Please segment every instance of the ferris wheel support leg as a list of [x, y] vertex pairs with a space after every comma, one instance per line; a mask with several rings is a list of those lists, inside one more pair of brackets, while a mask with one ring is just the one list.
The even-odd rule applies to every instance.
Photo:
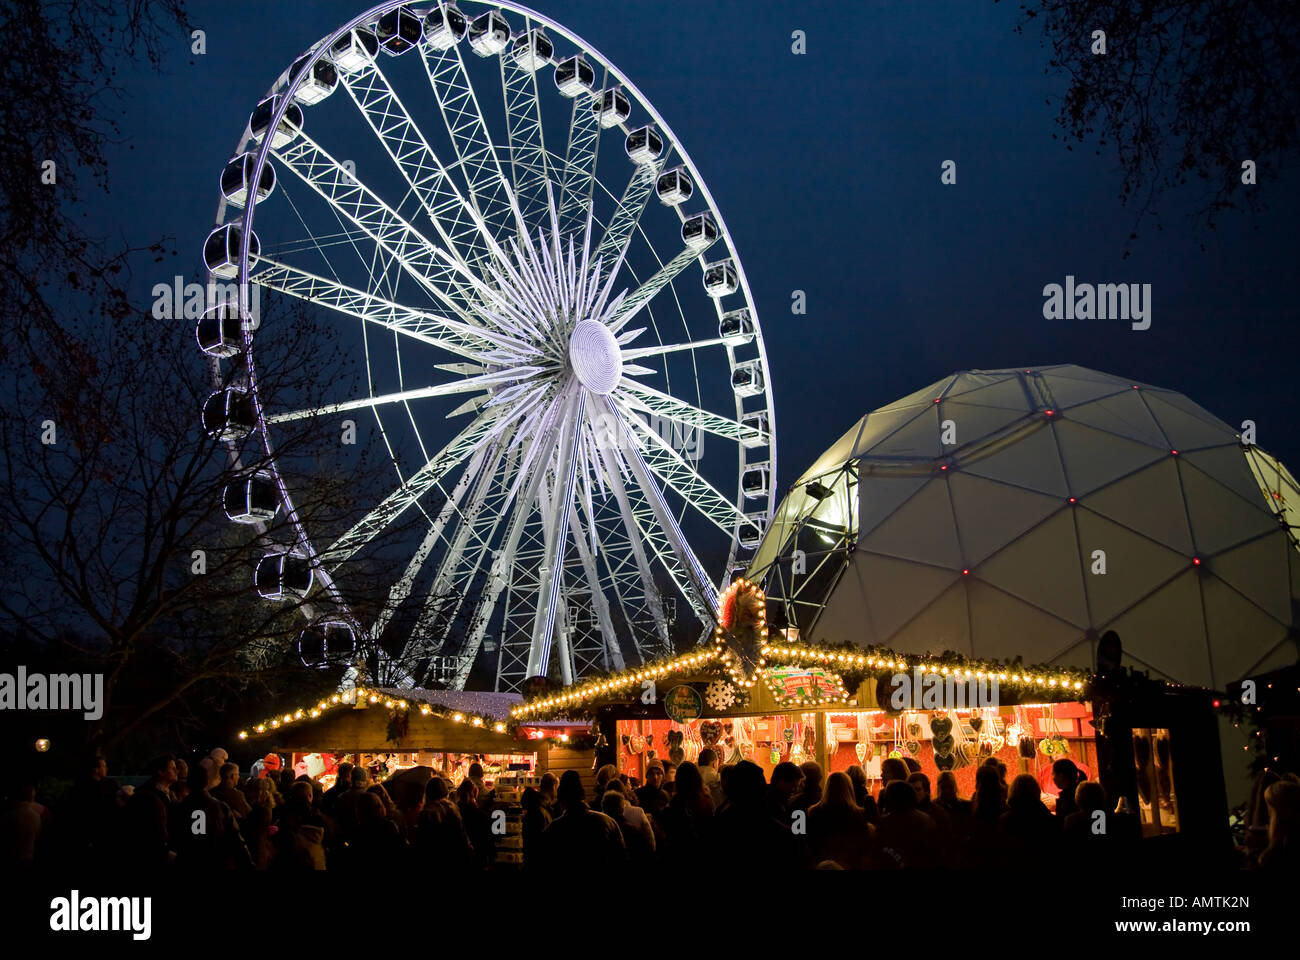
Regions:
[[609, 416], [613, 418], [627, 451], [625, 461], [648, 499], [662, 528], [668, 536], [669, 544], [691, 577], [691, 585], [706, 609], [715, 612], [718, 602], [718, 592], [689, 546], [675, 518], [663, 498], [662, 492], [654, 481], [641, 455], [635, 439], [626, 423], [622, 421], [612, 400], [605, 398], [605, 405]]
[[[582, 436], [581, 428], [585, 405], [585, 389], [580, 389], [571, 404], [572, 413], [565, 418], [554, 495], [546, 528], [550, 534], [546, 560], [541, 571], [537, 610], [532, 633], [532, 644], [527, 667], [529, 676], [544, 675], [548, 667], [558, 601], [560, 596], [571, 511], [576, 489], [579, 444]], [[567, 685], [573, 681], [571, 657], [564, 655], [562, 659], [563, 682]]]

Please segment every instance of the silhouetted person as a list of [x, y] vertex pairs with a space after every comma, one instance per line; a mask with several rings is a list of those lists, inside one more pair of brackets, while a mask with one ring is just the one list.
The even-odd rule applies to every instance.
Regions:
[[1053, 861], [1059, 836], [1059, 822], [1042, 802], [1040, 786], [1036, 778], [1028, 773], [1016, 777], [1012, 785], [1006, 812], [1001, 815], [996, 835], [1003, 866], [1019, 870], [1032, 870], [1048, 867]]
[[980, 868], [996, 866], [998, 862], [997, 836], [1000, 818], [1006, 809], [1000, 778], [996, 766], [980, 766], [975, 772], [975, 791], [972, 802], [967, 860], [969, 866]]
[[[775, 820], [768, 814], [765, 802], [766, 785], [761, 767], [750, 761], [742, 761], [733, 766], [727, 780], [728, 793], [725, 808], [716, 815], [706, 842], [713, 855], [711, 859], [722, 869], [742, 871], [793, 870], [805, 864], [805, 857], [788, 824]], [[684, 764], [678, 778], [681, 784], [683, 772], [689, 765]]]
[[1078, 786], [1086, 779], [1084, 774], [1073, 761], [1067, 758], [1061, 758], [1054, 762], [1052, 768], [1053, 783], [1059, 790], [1054, 813], [1062, 826], [1067, 817], [1078, 810], [1075, 800], [1075, 793]]
[[560, 779], [556, 797], [563, 811], [542, 833], [542, 858], [545, 868], [553, 872], [575, 872], [587, 878], [597, 878], [601, 871], [626, 863], [626, 851], [621, 831], [617, 823], [605, 813], [589, 809], [585, 801], [585, 791], [578, 771], [566, 770]]
[[822, 768], [814, 761], [807, 761], [799, 766], [803, 777], [803, 783], [788, 805], [789, 812], [801, 810], [806, 812], [809, 808], [823, 799], [824, 786]]
[[807, 813], [807, 835], [813, 861], [818, 864], [831, 859], [845, 869], [864, 869], [870, 865], [876, 830], [854, 799], [852, 781], [846, 773], [834, 772], [828, 777], [824, 800], [810, 807]]
[[765, 800], [768, 813], [774, 818], [787, 823], [790, 805], [802, 782], [802, 774], [797, 765], [789, 761], [781, 761], [773, 770], [770, 781], [765, 792]]
[[871, 795], [868, 776], [860, 764], [852, 764], [846, 772], [853, 786], [854, 801], [862, 810], [868, 821], [873, 824], [877, 822], [879, 814], [875, 798]]
[[709, 833], [714, 812], [713, 802], [697, 767], [687, 760], [677, 769], [676, 788], [661, 818], [665, 839], [664, 858], [679, 866], [696, 866], [702, 863], [703, 849]]
[[955, 843], [951, 817], [947, 812], [932, 801], [928, 776], [920, 772], [914, 772], [907, 778], [916, 795], [916, 809], [931, 818], [935, 825], [939, 845], [943, 861], [943, 866], [951, 866]]
[[470, 869], [472, 858], [471, 846], [458, 806], [451, 801], [447, 781], [435, 776], [425, 786], [425, 803], [420, 815], [416, 838], [416, 860], [423, 867], [445, 871], [452, 876], [462, 875]]
[[937, 832], [932, 818], [917, 810], [915, 789], [904, 780], [894, 780], [886, 785], [881, 795], [882, 815], [876, 830], [877, 855], [875, 861], [877, 866], [887, 869], [929, 869], [941, 866], [942, 860]]
[[177, 766], [175, 758], [169, 754], [164, 754], [150, 763], [150, 778], [135, 790], [123, 810], [122, 850], [119, 859], [123, 865], [140, 867], [146, 869], [162, 869], [170, 860], [169, 832], [170, 788], [177, 778]]

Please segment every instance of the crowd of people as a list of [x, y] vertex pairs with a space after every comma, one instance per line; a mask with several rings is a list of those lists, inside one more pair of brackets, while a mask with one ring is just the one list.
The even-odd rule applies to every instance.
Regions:
[[[597, 771], [594, 796], [576, 771], [546, 775], [523, 792], [516, 829], [476, 762], [457, 786], [437, 775], [373, 782], [367, 768], [342, 762], [330, 788], [305, 775], [265, 768], [249, 778], [219, 749], [191, 765], [168, 754], [151, 763], [148, 780], [133, 790], [119, 787], [98, 757], [85, 778], [53, 809], [38, 802], [30, 786], [5, 811], [10, 860], [29, 867], [68, 862], [178, 871], [432, 868], [453, 875], [505, 867], [506, 837], [520, 837], [525, 869], [584, 870], [621, 865], [695, 869], [713, 864], [760, 869], [1043, 868], [1067, 856], [1074, 865], [1118, 867], [1133, 855], [1142, 832], [1138, 820], [1068, 759], [1056, 760], [1051, 774], [1059, 794], [1050, 810], [1036, 778], [1028, 773], [1013, 777], [996, 757], [975, 770], [973, 794], [964, 798], [953, 771], [940, 772], [934, 784], [913, 760], [886, 758], [874, 783], [860, 765], [825, 776], [816, 762], [777, 764], [769, 778], [753, 762], [720, 765], [712, 749], [681, 765], [650, 759], [642, 782], [606, 765]], [[1264, 797], [1270, 814], [1267, 843], [1247, 865], [1295, 871], [1300, 863], [1300, 781], [1288, 776], [1269, 786]]]

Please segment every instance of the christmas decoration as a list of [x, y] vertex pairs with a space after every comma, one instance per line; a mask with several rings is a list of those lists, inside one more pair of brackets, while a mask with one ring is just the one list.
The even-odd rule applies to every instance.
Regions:
[[734, 687], [728, 682], [721, 680], [714, 680], [709, 683], [705, 692], [705, 699], [709, 707], [716, 712], [721, 712], [731, 707], [736, 702], [736, 692]]

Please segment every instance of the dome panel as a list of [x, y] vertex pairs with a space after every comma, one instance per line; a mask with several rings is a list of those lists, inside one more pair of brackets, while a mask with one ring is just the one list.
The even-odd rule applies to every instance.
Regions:
[[[974, 655], [982, 659], [1011, 659], [1024, 653], [1026, 637], [1035, 637], [1036, 661], [1055, 662], [1073, 648], [1082, 637], [1081, 630], [988, 585], [976, 581], [968, 584], [968, 591]], [[1075, 651], [1078, 661], [1067, 665], [1089, 667], [1090, 649], [1084, 646], [1081, 654]]]
[[853, 457], [856, 440], [867, 418], [862, 417], [818, 458], [811, 467], [802, 474], [796, 484], [801, 484], [806, 481], [838, 468]]
[[1147, 466], [1168, 453], [1080, 424], [1071, 422], [1067, 419], [1053, 424], [1068, 480], [1070, 494], [1081, 498], [1107, 483]]
[[1064, 499], [1070, 495], [1052, 426], [1043, 420], [991, 454], [985, 455], [982, 451], [974, 457], [962, 459], [961, 466], [963, 472], [1033, 489], [1043, 493]]
[[955, 390], [949, 394], [949, 399], [959, 399], [963, 402], [1027, 412], [1034, 407], [1019, 376], [1001, 376], [989, 383], [975, 382], [959, 393]]
[[1258, 606], [1279, 624], [1290, 623], [1293, 597], [1289, 564], [1292, 548], [1284, 531], [1279, 529], [1264, 537], [1241, 545], [1216, 556], [1207, 565], [1210, 572]]
[[1259, 508], [1253, 507], [1190, 463], [1182, 463], [1179, 470], [1196, 548], [1205, 555], [1213, 555], [1229, 547], [1257, 537], [1277, 528], [1277, 522], [1261, 501]]
[[946, 483], [936, 481], [927, 484], [868, 535], [859, 535], [858, 550], [879, 553], [955, 570], [961, 569], [963, 564]]
[[[1146, 597], [1161, 585], [1192, 566], [1191, 559], [1086, 509], [1078, 509], [1076, 518], [1085, 586], [1088, 594], [1091, 617], [1095, 624], [1106, 623]], [[1099, 549], [1105, 552], [1105, 573], [1093, 573], [1093, 553]]]
[[875, 627], [869, 606], [869, 598], [875, 596], [875, 585], [867, 576], [856, 561], [848, 567], [827, 599], [825, 608], [801, 638], [812, 643], [836, 644], [879, 645], [884, 644], [884, 636]]
[[1211, 577], [1202, 580], [1206, 622], [1211, 635], [1219, 638], [1212, 652], [1213, 686], [1218, 687], [1247, 676], [1256, 671], [1258, 664], [1287, 633], [1287, 629], [1223, 583]]
[[[905, 475], [892, 475], [887, 467], [872, 469], [870, 464], [862, 463], [860, 467], [858, 532], [859, 538], [872, 531], [928, 482], [939, 482], [932, 473]], [[863, 496], [864, 487], [861, 480], [864, 476], [868, 481], [865, 486], [868, 495]]]
[[912, 421], [924, 416], [934, 405], [931, 400], [928, 404], [909, 407], [901, 407], [895, 410], [872, 413], [862, 423], [862, 428], [853, 446], [853, 455], [858, 457], [869, 454], [873, 448], [907, 426]]
[[1131, 389], [1131, 385], [1095, 380], [1081, 380], [1059, 374], [1054, 371], [1043, 374], [1040, 378], [1047, 390], [1056, 409], [1065, 410], [1077, 405], [1116, 395], [1126, 389]]
[[1147, 392], [1143, 397], [1175, 450], [1180, 450], [1237, 443], [1237, 433], [1222, 423], [1209, 423], [1178, 408], [1157, 392]]
[[944, 449], [950, 453], [958, 452], [977, 444], [1019, 422], [1025, 421], [1029, 415], [1027, 411], [975, 405], [957, 401], [946, 401], [938, 405], [940, 427], [948, 420], [952, 421], [956, 443], [951, 445], [944, 444]]
[[938, 653], [949, 650], [968, 656], [975, 655], [971, 645], [969, 612], [965, 578], [961, 578], [901, 629], [887, 638], [886, 644], [897, 652], [907, 654]]
[[[863, 554], [854, 565], [858, 587], [864, 599], [868, 599], [869, 619], [876, 636], [889, 637], [916, 616], [961, 576], [959, 572], [920, 565], [907, 561], [871, 554]], [[821, 642], [836, 643], [826, 633], [818, 622], [818, 637]], [[853, 642], [853, 628], [849, 619], [849, 632], [837, 642]], [[827, 614], [831, 614], [831, 605], [827, 604]], [[835, 622], [842, 621], [837, 612]]]
[[1054, 512], [1063, 508], [1064, 502], [1059, 498], [1047, 496], [955, 471], [948, 474], [949, 494], [956, 510], [958, 535], [962, 548], [964, 564], [975, 566]]
[[[863, 450], [860, 455], [874, 459], [900, 459], [909, 460], [938, 458], [945, 454], [946, 449], [941, 443], [939, 405], [931, 403], [916, 416], [873, 444], [869, 450]], [[864, 444], [858, 443], [860, 451]]]
[[1236, 444], [1203, 449], [1180, 455], [1184, 462], [1191, 463], [1213, 479], [1234, 491], [1248, 504], [1263, 504], [1268, 510], [1267, 496], [1253, 475], [1244, 450]]
[[1130, 389], [1122, 393], [1106, 398], [1070, 408], [1068, 417], [1070, 421], [1079, 422], [1166, 451], [1170, 450], [1170, 444], [1138, 392]]
[[1096, 491], [1082, 501], [1086, 508], [1155, 540], [1188, 557], [1195, 554], [1175, 458], [1165, 457], [1145, 469]]
[[1085, 571], [1082, 567], [1072, 511], [1062, 511], [1015, 541], [974, 569], [973, 576], [1083, 629], [1090, 623], [1084, 583]]
[[1113, 628], [1120, 635], [1125, 653], [1124, 664], [1141, 669], [1149, 669], [1158, 674], [1187, 684], [1211, 686], [1213, 681], [1207, 646], [1206, 624], [1202, 610], [1199, 573], [1190, 569], [1166, 585], [1148, 601], [1129, 611], [1112, 622], [1098, 626], [1098, 632]]
[[888, 405], [878, 408], [877, 413], [889, 412], [904, 407], [915, 406], [927, 403], [932, 403], [934, 398], [943, 396], [955, 380], [955, 375], [949, 375]]

